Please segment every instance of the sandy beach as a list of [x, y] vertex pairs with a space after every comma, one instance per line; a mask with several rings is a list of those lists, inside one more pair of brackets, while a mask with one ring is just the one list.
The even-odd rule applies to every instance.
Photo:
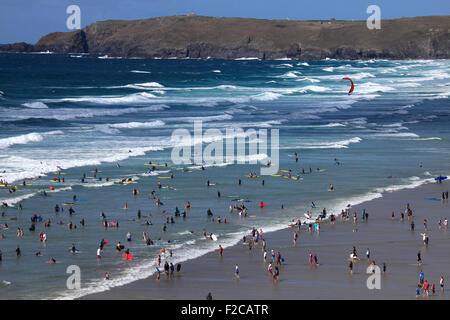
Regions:
[[[214, 299], [418, 299], [448, 299], [448, 288], [442, 294], [439, 287], [439, 279], [442, 275], [447, 283], [450, 260], [447, 244], [449, 239], [449, 233], [444, 227], [438, 228], [438, 219], [444, 220], [448, 214], [448, 203], [440, 200], [426, 200], [430, 198], [440, 198], [443, 191], [448, 190], [448, 183], [433, 183], [410, 189], [383, 194], [383, 197], [352, 207], [351, 212], [357, 211], [358, 221], [356, 227], [351, 221], [341, 221], [338, 217], [334, 225], [328, 221], [321, 224], [320, 233], [308, 232], [307, 226], [302, 226], [296, 245], [292, 242], [294, 229], [290, 228], [270, 233], [263, 234], [270, 260], [270, 251], [280, 252], [285, 261], [280, 268], [280, 280], [275, 283], [267, 272], [268, 261], [264, 264], [261, 243], [250, 251], [248, 246], [240, 244], [224, 250], [223, 257], [219, 257], [218, 250], [184, 263], [180, 273], [168, 279], [162, 273], [160, 281], [153, 277], [138, 281], [97, 294], [87, 295], [83, 299], [204, 299], [210, 291]], [[371, 250], [371, 258], [379, 267], [386, 263], [386, 274], [381, 274], [381, 289], [369, 290], [366, 285], [367, 278], [366, 269], [369, 264], [365, 255], [367, 248]], [[416, 298], [415, 292], [421, 270], [430, 284], [436, 284], [436, 295], [428, 297], [423, 296]], [[400, 213], [404, 212], [407, 202], [412, 207], [415, 231], [410, 230], [410, 222], [405, 215], [404, 221], [400, 221]], [[354, 245], [361, 260], [354, 263], [353, 276], [349, 272], [349, 255]], [[424, 232], [424, 218], [428, 221], [429, 246], [425, 247], [420, 234]], [[318, 257], [319, 266], [310, 266], [308, 256], [310, 252]], [[362, 222], [360, 218], [361, 212], [364, 207], [369, 214], [368, 221]], [[234, 265], [239, 263], [240, 279], [234, 279]], [[421, 249], [423, 263], [420, 268], [417, 264], [417, 253]], [[394, 210], [395, 218], [390, 217]]]

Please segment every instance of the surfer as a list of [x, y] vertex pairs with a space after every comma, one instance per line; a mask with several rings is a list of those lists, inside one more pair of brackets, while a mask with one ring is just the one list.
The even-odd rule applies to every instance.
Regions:
[[73, 255], [74, 254], [78, 251], [80, 250], [76, 249], [75, 244], [73, 243], [70, 249], [70, 251]]
[[56, 263], [56, 261], [52, 256], [49, 261], [48, 261], [45, 263], [51, 264]]

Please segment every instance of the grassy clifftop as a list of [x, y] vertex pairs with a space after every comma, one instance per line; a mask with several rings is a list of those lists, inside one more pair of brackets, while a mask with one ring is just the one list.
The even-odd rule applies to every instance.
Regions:
[[[139, 20], [125, 21], [111, 20], [94, 23], [79, 31], [51, 33], [41, 38], [33, 47], [33, 51], [50, 51], [64, 53], [80, 53], [107, 54], [111, 56], [134, 57], [220, 58], [225, 59], [232, 59], [244, 57], [257, 57], [263, 59], [289, 58], [298, 59], [322, 59], [326, 57], [341, 59], [361, 59], [378, 58], [397, 59], [420, 58], [426, 59], [439, 58], [450, 58], [450, 44], [449, 40], [450, 16], [436, 16], [381, 20], [381, 30], [369, 30], [366, 26], [366, 21], [310, 21], [272, 20], [241, 18], [222, 18], [199, 16], [171, 16]], [[3, 46], [0, 51], [14, 51], [14, 44]]]

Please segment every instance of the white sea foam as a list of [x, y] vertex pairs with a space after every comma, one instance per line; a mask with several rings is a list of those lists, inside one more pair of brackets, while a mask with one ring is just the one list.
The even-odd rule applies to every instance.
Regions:
[[179, 117], [171, 120], [182, 121], [190, 121], [188, 122], [195, 121], [201, 121], [205, 122], [223, 120], [229, 120], [233, 119], [233, 116], [229, 114], [225, 114], [221, 115], [204, 116], [192, 117]]
[[152, 73], [148, 71], [138, 70], [132, 70], [129, 72], [136, 73], [140, 73], [147, 74]]
[[161, 88], [165, 87], [161, 84], [157, 82], [148, 82], [146, 83], [138, 83], [134, 84], [135, 86], [151, 88]]
[[33, 109], [48, 109], [48, 106], [42, 102], [38, 101], [36, 102], [26, 103], [22, 104], [22, 106]]
[[9, 147], [13, 145], [22, 144], [27, 144], [31, 142], [39, 142], [43, 140], [43, 136], [41, 134], [37, 133], [30, 133], [28, 134], [12, 137], [0, 139], [0, 149], [4, 149]]
[[378, 137], [383, 137], [400, 138], [411, 138], [411, 137], [415, 138], [419, 138], [419, 135], [415, 134], [416, 133], [405, 132], [399, 133], [396, 132], [392, 133], [384, 133], [376, 134], [373, 136]]
[[38, 193], [29, 193], [27, 194], [11, 198], [6, 198], [0, 199], [0, 203], [7, 203], [9, 207], [10, 206], [13, 206], [18, 203], [19, 203], [24, 200], [32, 197], [36, 195]]
[[281, 97], [282, 95], [282, 94], [271, 92], [265, 92], [260, 94], [252, 96], [251, 99], [251, 100], [258, 101], [270, 101], [275, 100]]
[[354, 93], [357, 94], [363, 94], [379, 92], [389, 92], [394, 91], [397, 89], [391, 87], [372, 82], [368, 82], [358, 85], [357, 86], [356, 84]]
[[248, 60], [261, 60], [257, 57], [241, 57], [243, 58], [239, 58], [233, 59], [238, 61], [245, 60], [243, 61]]
[[43, 101], [48, 103], [69, 102], [82, 102], [96, 104], [105, 104], [109, 105], [120, 104], [136, 104], [152, 102], [157, 102], [152, 99], [157, 97], [147, 92], [141, 92], [122, 96], [92, 96], [70, 97], [58, 99], [43, 99]]
[[108, 124], [109, 127], [122, 129], [131, 128], [148, 128], [161, 127], [165, 125], [164, 121], [158, 120], [154, 120], [156, 121], [146, 122], [134, 122], [122, 123]]
[[17, 108], [17, 112], [13, 112], [6, 110], [0, 111], [0, 115], [5, 119], [15, 120], [39, 118], [45, 119], [68, 120], [80, 118], [88, 118], [106, 116], [118, 116], [133, 113], [141, 113], [159, 111], [170, 108], [169, 106], [161, 104], [138, 108], [133, 107], [127, 108], [61, 108], [39, 109], [30, 109], [25, 112], [23, 112]]
[[354, 144], [358, 143], [362, 141], [362, 139], [358, 137], [354, 137], [354, 138], [336, 141], [316, 142], [305, 142], [295, 146], [296, 147], [284, 147], [280, 149], [339, 149], [348, 148], [350, 144]]
[[316, 83], [321, 81], [320, 80], [312, 78], [307, 77], [304, 77], [299, 79], [295, 80], [297, 81], [308, 81], [312, 83]]
[[275, 77], [279, 78], [298, 78], [301, 74], [301, 72], [297, 71], [290, 71], [282, 75], [278, 76]]

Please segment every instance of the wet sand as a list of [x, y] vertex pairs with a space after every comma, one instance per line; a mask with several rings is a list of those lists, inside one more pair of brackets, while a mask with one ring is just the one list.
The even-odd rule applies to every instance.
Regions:
[[[419, 273], [423, 271], [428, 282], [436, 284], [436, 295], [431, 297], [422, 297], [418, 299], [448, 299], [450, 295], [449, 288], [442, 295], [439, 285], [439, 277], [443, 275], [446, 286], [450, 281], [450, 260], [449, 249], [450, 231], [438, 228], [438, 219], [450, 218], [449, 204], [443, 201], [427, 200], [425, 198], [441, 198], [442, 192], [450, 188], [450, 184], [445, 182], [441, 184], [427, 184], [414, 189], [407, 189], [385, 194], [380, 198], [352, 207], [351, 212], [357, 211], [358, 222], [355, 228], [352, 221], [341, 222], [338, 216], [334, 225], [328, 221], [321, 225], [320, 233], [309, 233], [307, 226], [302, 226], [296, 246], [293, 242], [293, 233], [296, 229], [289, 228], [262, 235], [266, 242], [268, 262], [264, 264], [261, 243], [250, 251], [248, 246], [240, 244], [225, 249], [221, 259], [218, 250], [198, 258], [182, 263], [181, 273], [167, 280], [163, 273], [159, 281], [154, 276], [100, 293], [85, 296], [81, 299], [195, 299], [204, 300], [210, 291], [214, 299], [375, 299], [417, 299], [415, 295]], [[381, 289], [368, 290], [366, 283], [369, 274], [365, 273], [369, 264], [365, 254], [368, 247], [371, 252], [371, 258], [380, 268], [384, 262], [387, 268], [387, 273], [381, 276]], [[275, 283], [267, 271], [271, 249], [280, 253], [286, 260], [280, 268], [280, 279]], [[410, 203], [415, 224], [415, 231], [410, 231], [410, 222], [405, 215], [404, 223], [400, 221], [400, 213], [405, 211], [406, 203]], [[361, 261], [355, 262], [352, 276], [349, 272], [349, 255], [355, 245]], [[424, 219], [428, 220], [429, 245], [425, 248], [420, 233], [424, 232]], [[317, 255], [320, 266], [310, 266], [308, 256], [310, 252]], [[361, 211], [364, 207], [369, 214], [368, 222], [361, 221]], [[422, 250], [422, 267], [417, 266], [417, 251]], [[239, 263], [240, 279], [234, 278], [234, 265]], [[395, 214], [395, 219], [390, 218], [393, 210]]]

